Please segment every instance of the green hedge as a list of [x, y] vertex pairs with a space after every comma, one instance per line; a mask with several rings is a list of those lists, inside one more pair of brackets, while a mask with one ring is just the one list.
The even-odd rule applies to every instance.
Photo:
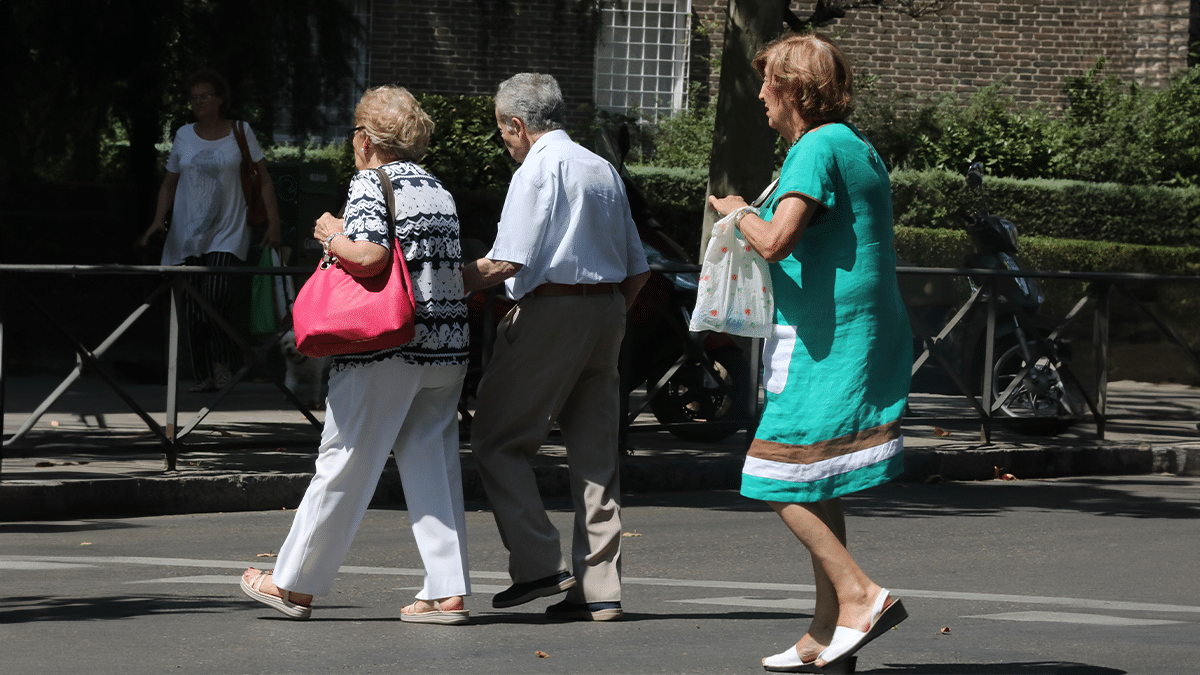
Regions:
[[649, 202], [663, 204], [673, 204], [685, 208], [702, 208], [706, 197], [708, 174], [707, 170], [701, 169], [681, 168], [641, 165], [627, 165], [627, 169], [635, 182]]
[[[1181, 246], [1200, 246], [1200, 188], [1172, 188], [1138, 185], [1099, 184], [1058, 180], [985, 178], [984, 193], [988, 210], [1014, 222], [1023, 235], [1150, 245]], [[962, 176], [949, 171], [897, 171], [892, 174], [893, 201], [897, 226], [962, 229], [962, 221], [955, 214], [976, 210], [980, 204], [977, 191], [966, 186]]]
[[[1083, 272], [1139, 273], [1174, 275], [1200, 275], [1200, 247], [1153, 246], [1033, 236], [1021, 236], [1020, 257], [1034, 270], [1065, 270]], [[927, 267], [960, 267], [970, 249], [970, 241], [965, 231], [897, 226], [895, 230], [895, 246], [898, 257], [914, 266]]]
[[[1038, 270], [1200, 276], [1200, 247], [1151, 246], [1040, 237], [1021, 237], [1020, 259], [1030, 268]], [[1137, 281], [1124, 284], [1137, 299], [1167, 322], [1189, 345], [1200, 344], [1200, 282]], [[896, 227], [895, 247], [902, 264], [920, 267], [960, 267], [971, 245], [965, 232], [946, 229]], [[1114, 294], [1110, 309], [1110, 335], [1113, 340], [1128, 343], [1154, 343], [1163, 340], [1157, 329], [1124, 297]], [[1086, 292], [1088, 283], [1084, 281], [1046, 279], [1041, 282], [1046, 296], [1045, 310], [1050, 315], [1063, 317]], [[923, 295], [934, 304], [944, 299], [945, 285], [930, 277], [902, 275], [901, 282], [907, 300]], [[1074, 338], [1084, 340], [1090, 337], [1090, 318], [1085, 318], [1073, 327]], [[964, 278], [954, 277], [950, 287], [961, 301], [968, 291]], [[1181, 356], [1171, 346], [1163, 358]]]
[[[963, 230], [960, 214], [973, 212], [985, 204], [990, 211], [1015, 222], [1021, 235], [1161, 246], [1200, 246], [1200, 188], [1173, 188], [1139, 185], [1099, 184], [1058, 180], [985, 178], [982, 203], [977, 189], [967, 188], [963, 176], [948, 171], [933, 170], [925, 171], [895, 171], [891, 177], [896, 226]], [[645, 166], [629, 166], [630, 173], [662, 220], [677, 221], [676, 211], [692, 224], [697, 238], [704, 204], [707, 176], [705, 171]], [[684, 233], [681, 243], [690, 237]]]

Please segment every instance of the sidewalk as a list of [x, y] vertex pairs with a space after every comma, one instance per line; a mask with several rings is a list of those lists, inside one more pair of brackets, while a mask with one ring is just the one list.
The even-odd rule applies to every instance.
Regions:
[[[136, 515], [295, 508], [311, 476], [319, 433], [271, 384], [240, 383], [184, 441], [175, 472], [164, 472], [162, 449], [141, 420], [103, 382], [93, 377], [77, 381], [17, 445], [4, 447], [0, 472], [0, 520], [57, 519], [117, 514]], [[1104, 440], [1097, 440], [1094, 425], [1082, 421], [1058, 436], [1028, 436], [997, 426], [988, 445], [981, 442], [976, 423], [930, 425], [913, 418], [905, 421], [906, 481], [989, 480], [1006, 473], [1021, 479], [1091, 475], [1200, 474], [1200, 389], [1178, 385], [1155, 385], [1124, 381], [1110, 384], [1108, 410], [1111, 416]], [[627, 493], [737, 488], [747, 437], [743, 431], [717, 443], [685, 442], [665, 431], [639, 431], [638, 427], [655, 425], [653, 417], [644, 413], [633, 428], [622, 466], [622, 490]], [[9, 439], [60, 381], [52, 378], [11, 378], [5, 383], [4, 438]], [[539, 483], [545, 497], [568, 495], [565, 455], [559, 438], [550, 438], [537, 462]], [[909, 401], [914, 417], [967, 416], [971, 410], [961, 397], [914, 394]], [[162, 425], [164, 419], [165, 387], [133, 384], [129, 394]], [[389, 463], [375, 496], [375, 504], [401, 503], [403, 498], [394, 464]], [[465, 495], [472, 502], [486, 499], [465, 441], [462, 456]], [[213, 395], [181, 392], [179, 425], [184, 428]]]

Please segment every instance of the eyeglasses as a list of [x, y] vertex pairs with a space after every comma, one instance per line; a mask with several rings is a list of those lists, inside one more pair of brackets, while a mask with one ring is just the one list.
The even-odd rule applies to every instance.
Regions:
[[191, 95], [188, 100], [193, 103], [206, 101], [214, 97], [216, 95], [212, 93], [204, 93], [196, 95]]
[[356, 133], [362, 130], [365, 130], [366, 126], [356, 126], [348, 133], [346, 143], [353, 144]]

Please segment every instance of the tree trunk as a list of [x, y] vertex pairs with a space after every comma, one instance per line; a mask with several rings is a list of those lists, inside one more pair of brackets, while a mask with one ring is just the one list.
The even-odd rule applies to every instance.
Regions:
[[[776, 132], [769, 127], [763, 106], [758, 99], [761, 81], [752, 66], [752, 60], [759, 50], [782, 31], [785, 0], [728, 0], [728, 16], [726, 26], [707, 194], [721, 197], [737, 193], [751, 201], [767, 186], [774, 171], [774, 149]], [[706, 207], [702, 228], [701, 252], [706, 246], [716, 214]]]

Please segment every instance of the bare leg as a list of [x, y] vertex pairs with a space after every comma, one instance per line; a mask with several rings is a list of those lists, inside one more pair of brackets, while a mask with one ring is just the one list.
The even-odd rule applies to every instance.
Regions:
[[[837, 593], [831, 581], [813, 556], [812, 562], [816, 591], [816, 604], [812, 620], [805, 635], [801, 637], [796, 646], [797, 652], [803, 662], [808, 663], [814, 661], [829, 643], [837, 624], [838, 612]], [[839, 498], [812, 504], [819, 518], [837, 537], [844, 547], [847, 543], [844, 518]], [[771, 504], [776, 508], [783, 504]]]
[[802, 659], [815, 656], [830, 641], [835, 626], [840, 625], [865, 631], [869, 628], [873, 602], [881, 588], [868, 578], [851, 556], [846, 547], [846, 531], [839, 499], [824, 502], [796, 504], [770, 503], [788, 527], [809, 551], [812, 557], [817, 593], [813, 622], [796, 647]]

